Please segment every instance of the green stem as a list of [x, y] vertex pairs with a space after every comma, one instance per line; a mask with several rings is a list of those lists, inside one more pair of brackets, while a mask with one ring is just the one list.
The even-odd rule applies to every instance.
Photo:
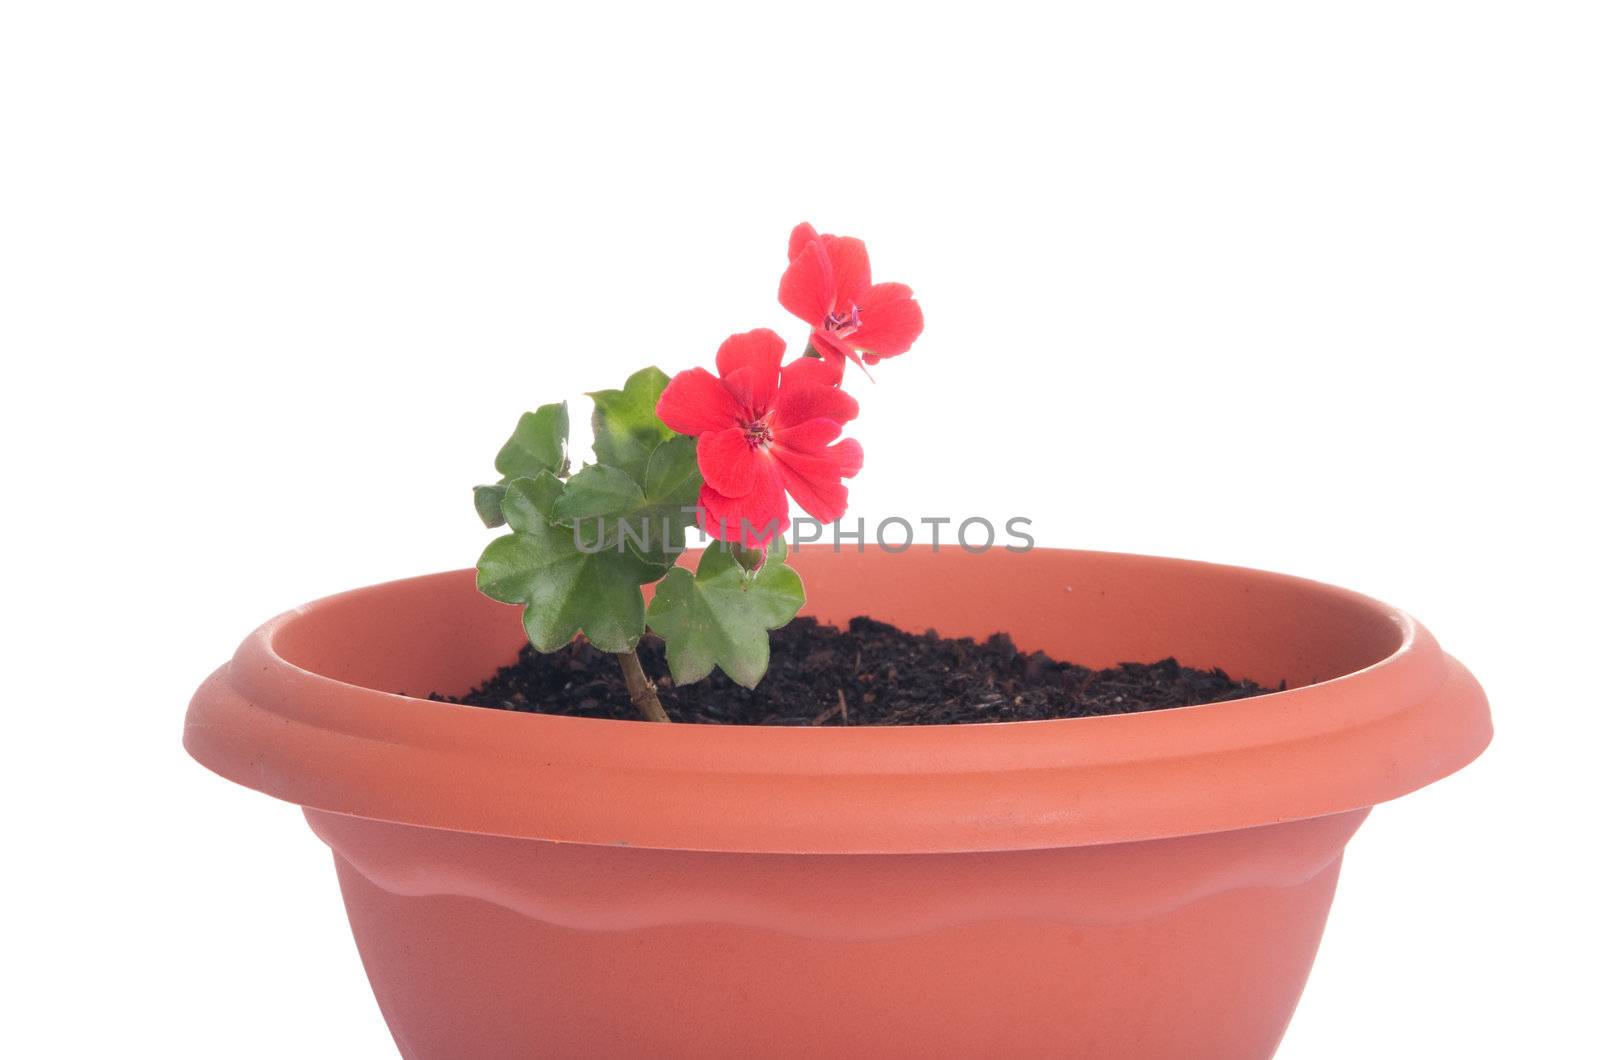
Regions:
[[671, 722], [670, 718], [665, 711], [656, 693], [656, 687], [645, 674], [636, 651], [631, 651], [617, 654], [632, 703], [647, 720], [657, 722]]

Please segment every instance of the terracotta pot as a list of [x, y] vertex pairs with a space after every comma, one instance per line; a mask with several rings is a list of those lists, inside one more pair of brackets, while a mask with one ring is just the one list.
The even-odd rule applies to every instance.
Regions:
[[228, 778], [303, 806], [313, 829], [331, 848], [365, 968], [402, 1055], [415, 1060], [557, 1057], [1041, 1057], [1244, 1060], [1271, 1055], [1291, 1015], [1319, 941], [1346, 842], [1372, 806], [1442, 777], [1476, 757], [1491, 737], [1486, 702], [1474, 679], [1410, 618], [1367, 597], [1286, 576], [1165, 559], [1059, 551], [835, 554], [815, 548], [797, 554], [816, 617], [839, 623], [862, 611], [906, 627], [980, 636], [1006, 629], [1019, 645], [1091, 665], [1174, 656], [1291, 690], [1242, 701], [1139, 715], [960, 727], [763, 729], [572, 719], [444, 705], [399, 694], [462, 691], [514, 656], [522, 636], [515, 611], [477, 595], [470, 571], [424, 577], [332, 596], [263, 625], [195, 695], [184, 739], [194, 757]]

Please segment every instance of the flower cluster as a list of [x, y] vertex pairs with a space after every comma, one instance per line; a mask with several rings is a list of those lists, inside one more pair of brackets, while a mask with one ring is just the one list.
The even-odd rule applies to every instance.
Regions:
[[[848, 504], [847, 480], [862, 467], [862, 447], [841, 435], [860, 409], [842, 386], [848, 360], [865, 367], [906, 351], [922, 330], [921, 310], [903, 284], [873, 284], [864, 244], [799, 226], [793, 231], [778, 300], [812, 328], [805, 353], [784, 364], [785, 343], [766, 328], [730, 336], [716, 353], [715, 372], [696, 367], [671, 378], [653, 365], [632, 373], [621, 388], [593, 391], [594, 460], [575, 469], [569, 456], [570, 416], [564, 401], [525, 412], [494, 461], [498, 479], [474, 487], [474, 506], [486, 527], [508, 529], [485, 547], [477, 563], [477, 588], [492, 599], [519, 606], [529, 642], [538, 652], [555, 652], [581, 634], [593, 647], [619, 655], [631, 699], [645, 719], [671, 720], [635, 650], [648, 630], [661, 638], [675, 685], [690, 684], [719, 669], [745, 688], [755, 687], [770, 665], [769, 632], [791, 621], [806, 601], [801, 577], [786, 561], [790, 500], [824, 523], [839, 520]], [[680, 563], [689, 526], [696, 522], [722, 544], [702, 551], [693, 573]]]
[[729, 337], [715, 354], [716, 375], [699, 367], [675, 375], [655, 406], [660, 420], [675, 432], [696, 438], [697, 463], [703, 479], [699, 502], [701, 527], [714, 538], [760, 548], [789, 528], [789, 499], [823, 523], [837, 521], [845, 511], [849, 493], [842, 480], [856, 475], [863, 463], [860, 443], [839, 437], [860, 408], [842, 388], [846, 359], [864, 367], [906, 352], [923, 330], [922, 312], [909, 287], [894, 283], [873, 284], [866, 247], [860, 239], [817, 233], [810, 224], [800, 224], [789, 237], [789, 264], [779, 284], [779, 302], [812, 327], [805, 354], [784, 364], [785, 343], [775, 332], [763, 328]]

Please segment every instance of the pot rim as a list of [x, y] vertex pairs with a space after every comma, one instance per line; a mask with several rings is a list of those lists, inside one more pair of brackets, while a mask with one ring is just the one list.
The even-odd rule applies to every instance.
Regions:
[[186, 719], [184, 745], [199, 762], [235, 782], [314, 809], [429, 827], [540, 840], [671, 849], [763, 853], [918, 853], [1010, 850], [1125, 842], [1251, 827], [1360, 809], [1404, 794], [1457, 770], [1481, 753], [1492, 733], [1485, 697], [1474, 679], [1409, 615], [1358, 593], [1291, 576], [1180, 559], [1037, 548], [1006, 563], [1044, 554], [1064, 561], [1139, 565], [1170, 576], [1203, 570], [1297, 587], [1353, 606], [1396, 626], [1398, 647], [1382, 660], [1316, 684], [1234, 701], [1129, 715], [964, 725], [819, 727], [668, 725], [499, 711], [431, 701], [352, 684], [297, 666], [277, 650], [282, 632], [307, 615], [389, 592], [474, 593], [471, 570], [426, 575], [349, 591], [296, 608], [265, 623], [196, 692]]

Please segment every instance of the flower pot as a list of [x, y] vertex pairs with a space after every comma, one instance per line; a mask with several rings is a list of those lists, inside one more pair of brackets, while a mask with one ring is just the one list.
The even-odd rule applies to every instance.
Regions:
[[194, 696], [184, 737], [191, 754], [225, 777], [303, 806], [313, 829], [331, 848], [362, 960], [401, 1054], [414, 1060], [595, 1056], [1247, 1058], [1270, 1057], [1290, 1017], [1316, 951], [1346, 843], [1372, 806], [1446, 775], [1476, 757], [1491, 737], [1487, 704], [1472, 677], [1408, 616], [1358, 594], [1286, 576], [1168, 559], [1064, 551], [843, 553], [813, 547], [793, 556], [809, 588], [807, 613], [838, 624], [859, 613], [952, 636], [1009, 631], [1018, 645], [1093, 666], [1170, 656], [1289, 690], [1256, 698], [1135, 715], [993, 725], [791, 729], [654, 724], [521, 714], [425, 701], [399, 693], [462, 692], [514, 656], [523, 635], [514, 610], [479, 596], [470, 570], [417, 578], [330, 597], [267, 623]]

